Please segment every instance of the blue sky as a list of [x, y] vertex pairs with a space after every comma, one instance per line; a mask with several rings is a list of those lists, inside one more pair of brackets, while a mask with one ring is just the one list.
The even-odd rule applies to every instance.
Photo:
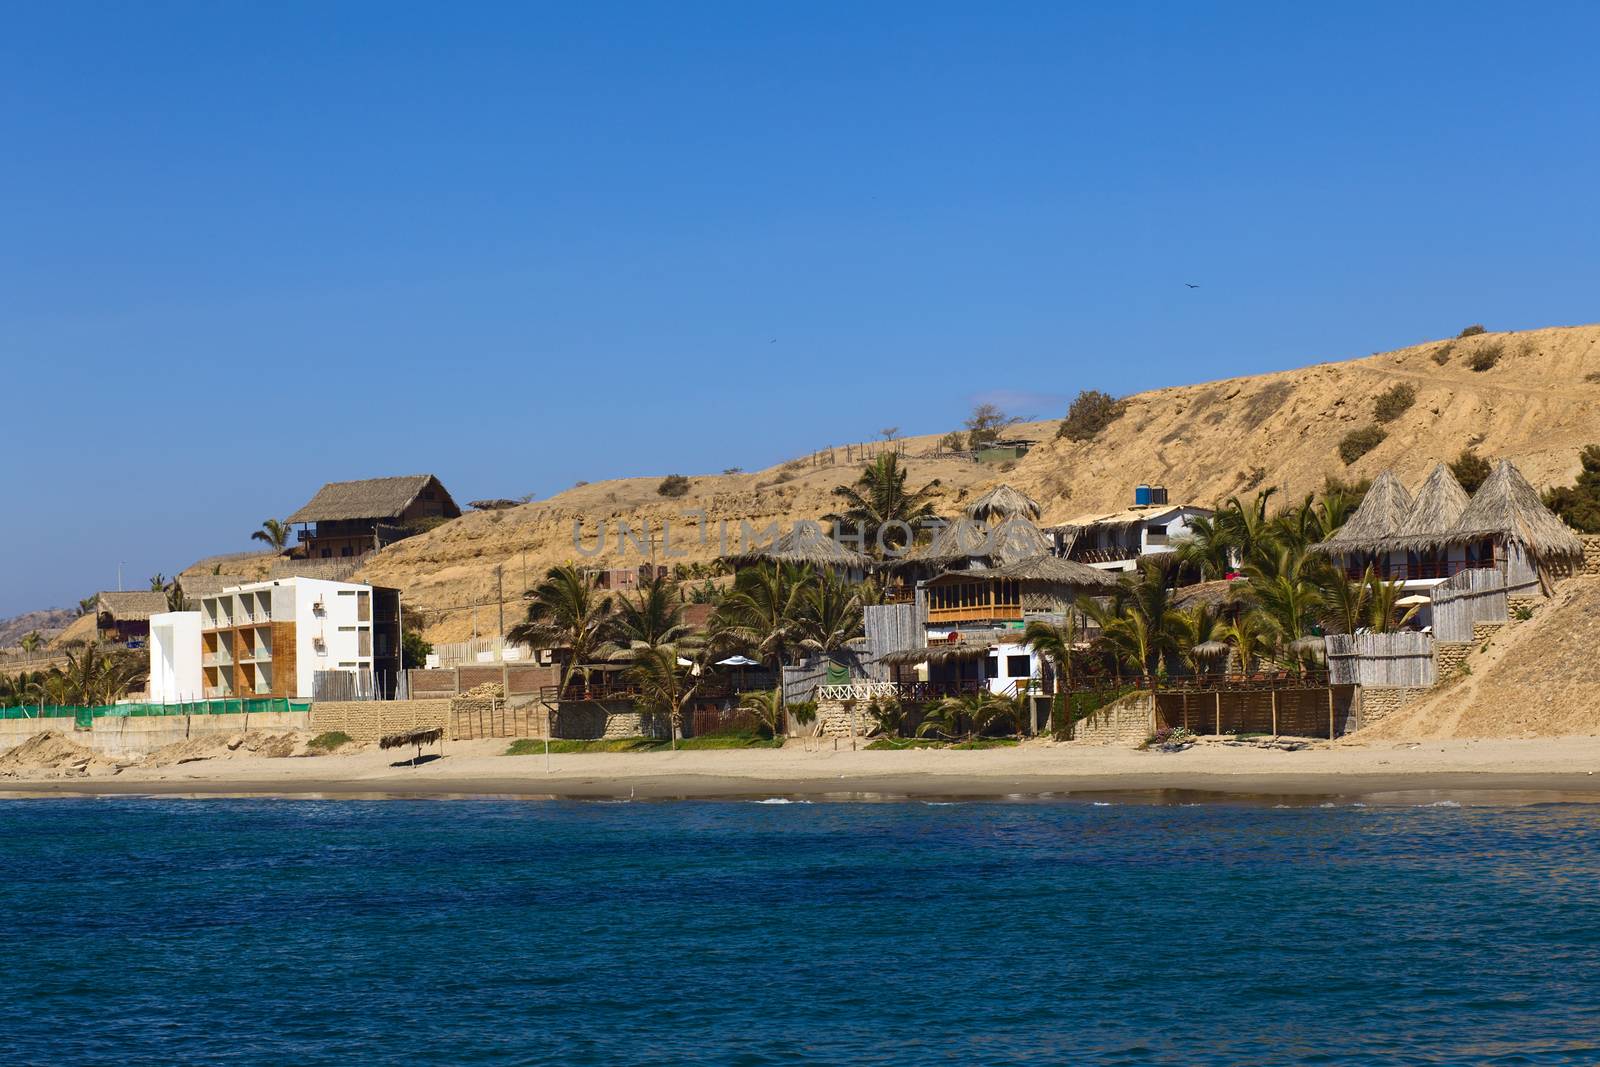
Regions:
[[211, 553], [242, 550], [261, 519], [290, 512], [326, 480], [432, 470], [462, 499], [554, 493], [580, 479], [751, 468], [895, 424], [913, 433], [951, 428], [982, 394], [1003, 393], [1020, 415], [1054, 416], [1081, 387], [1120, 392], [1365, 354], [1453, 332], [1471, 321], [1507, 329], [1595, 320], [1600, 110], [1591, 61], [1600, 10], [1582, 5], [1221, 5], [917, 4], [0, 4], [0, 352], [5, 362], [8, 516], [0, 531], [0, 614], [70, 602], [114, 583], [120, 560], [132, 585]]

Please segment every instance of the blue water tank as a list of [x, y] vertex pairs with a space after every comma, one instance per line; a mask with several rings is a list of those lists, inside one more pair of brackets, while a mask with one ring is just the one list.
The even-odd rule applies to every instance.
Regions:
[[1134, 504], [1137, 506], [1147, 506], [1151, 504], [1152, 500], [1152, 491], [1150, 486], [1146, 484], [1141, 484], [1136, 487]]

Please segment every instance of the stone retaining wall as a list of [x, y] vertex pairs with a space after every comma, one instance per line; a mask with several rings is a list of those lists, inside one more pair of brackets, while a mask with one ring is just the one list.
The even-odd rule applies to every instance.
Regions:
[[1579, 570], [1581, 574], [1593, 576], [1600, 575], [1600, 534], [1578, 534], [1583, 546], [1583, 558]]
[[822, 701], [818, 701], [816, 711], [816, 732], [819, 736], [836, 737], [864, 736], [873, 729], [873, 724], [866, 712], [866, 702]]
[[1363, 687], [1361, 694], [1360, 724], [1364, 728], [1381, 721], [1430, 691], [1426, 688], [1413, 688]]
[[140, 716], [132, 717], [104, 716], [96, 719], [91, 729], [77, 730], [72, 717], [0, 720], [0, 752], [9, 750], [41, 732], [56, 731], [76, 743], [113, 758], [141, 756], [169, 744], [200, 736], [240, 733], [247, 729], [277, 732], [306, 729], [308, 717], [305, 712], [253, 712], [249, 714]]
[[315, 734], [336, 731], [343, 732], [357, 743], [372, 743], [385, 735], [413, 730], [438, 728], [448, 731], [451, 699], [429, 699], [404, 701], [369, 701], [313, 702], [310, 713], [310, 729]]
[[1150, 694], [1136, 693], [1107, 705], [1074, 724], [1073, 740], [1104, 744], [1138, 744], [1146, 740], [1154, 730]]
[[556, 738], [588, 740], [593, 739], [619, 739], [643, 737], [670, 738], [670, 720], [669, 716], [637, 711], [631, 701], [585, 702], [563, 702], [554, 714], [549, 736]]
[[1441, 683], [1460, 672], [1471, 652], [1476, 646], [1471, 643], [1440, 642], [1435, 645], [1436, 682]]

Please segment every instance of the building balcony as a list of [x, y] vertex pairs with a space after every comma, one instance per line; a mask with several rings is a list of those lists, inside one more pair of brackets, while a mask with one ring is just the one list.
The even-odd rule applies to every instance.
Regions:
[[1021, 604], [979, 604], [977, 605], [936, 608], [930, 606], [927, 615], [929, 624], [942, 623], [985, 622], [1003, 623], [1023, 620], [1023, 611]]
[[231, 665], [233, 661], [231, 654], [224, 652], [212, 652], [210, 653], [204, 653], [202, 657], [202, 666], [210, 667]]
[[[1500, 565], [1500, 561], [1489, 559], [1468, 561], [1463, 560], [1441, 561], [1430, 561], [1401, 564], [1379, 564], [1373, 567], [1379, 578], [1385, 581], [1437, 580], [1450, 578], [1466, 570], [1495, 569]], [[1365, 567], [1346, 566], [1346, 576], [1351, 580], [1360, 580], [1365, 572]]]

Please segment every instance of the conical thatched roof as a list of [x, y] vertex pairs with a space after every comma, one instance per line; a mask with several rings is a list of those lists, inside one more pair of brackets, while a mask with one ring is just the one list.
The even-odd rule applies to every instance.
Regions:
[[1397, 547], [1426, 547], [1429, 542], [1450, 530], [1468, 506], [1470, 498], [1446, 465], [1438, 463], [1418, 493], [1410, 511], [1397, 533], [1400, 543]]
[[819, 523], [807, 520], [795, 523], [791, 530], [769, 546], [752, 546], [746, 553], [729, 556], [736, 562], [753, 562], [764, 561], [838, 569], [865, 569], [870, 562], [867, 557], [844, 546], [824, 532]]
[[1007, 484], [1000, 484], [967, 506], [965, 515], [978, 520], [986, 520], [992, 517], [1003, 519], [1018, 517], [1035, 520], [1039, 518], [1042, 512], [1041, 504]]
[[1412, 511], [1413, 499], [1391, 470], [1384, 470], [1375, 478], [1354, 515], [1328, 540], [1314, 547], [1325, 552], [1381, 551], [1393, 546], [1393, 541]]
[[1049, 556], [1053, 547], [1052, 543], [1034, 523], [1022, 517], [1012, 517], [990, 530], [988, 557], [992, 564], [1002, 566], [1013, 563]]
[[1582, 560], [1583, 543], [1557, 516], [1544, 506], [1537, 491], [1508, 460], [1502, 459], [1476, 493], [1451, 529], [1433, 540], [1434, 544], [1456, 543], [1494, 536], [1525, 546], [1534, 554], [1547, 560]]
[[984, 556], [988, 545], [990, 531], [986, 525], [975, 519], [964, 516], [940, 528], [929, 545], [912, 550], [899, 563], [941, 567], [960, 561]]

